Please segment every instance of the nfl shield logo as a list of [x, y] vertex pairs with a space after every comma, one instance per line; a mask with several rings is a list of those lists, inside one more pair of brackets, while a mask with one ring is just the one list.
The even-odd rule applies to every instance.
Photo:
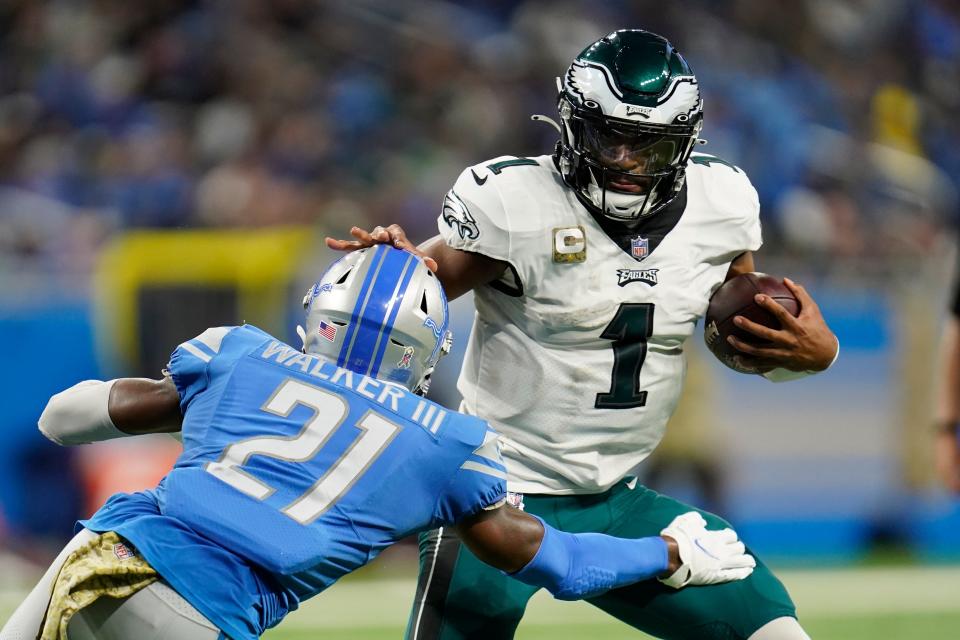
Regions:
[[637, 236], [631, 239], [631, 255], [638, 261], [642, 260], [649, 255], [649, 243], [648, 239], [641, 236]]

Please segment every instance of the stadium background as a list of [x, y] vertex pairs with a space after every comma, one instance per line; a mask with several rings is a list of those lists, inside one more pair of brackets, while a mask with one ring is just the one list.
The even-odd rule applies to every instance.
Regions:
[[[295, 342], [299, 295], [332, 257], [321, 242], [326, 233], [344, 238], [350, 226], [399, 222], [418, 240], [433, 234], [441, 197], [464, 166], [501, 154], [536, 155], [551, 150], [555, 132], [529, 120], [530, 113], [554, 114], [555, 78], [584, 45], [618, 27], [643, 27], [664, 34], [681, 49], [701, 80], [706, 112], [704, 150], [744, 167], [760, 193], [766, 244], [756, 258], [760, 270], [790, 275], [813, 290], [843, 346], [841, 359], [828, 374], [780, 386], [722, 370], [694, 337], [685, 400], [664, 445], [642, 471], [650, 485], [726, 514], [749, 543], [783, 573], [815, 638], [953, 638], [959, 627], [960, 502], [938, 490], [932, 478], [930, 448], [937, 345], [953, 270], [960, 162], [960, 7], [950, 0], [516, 1], [376, 0], [65, 1], [0, 4], [0, 389], [4, 445], [0, 450], [0, 621], [83, 517], [112, 493], [154, 483], [177, 455], [177, 444], [165, 438], [123, 441], [69, 451], [41, 439], [34, 424], [48, 396], [83, 378], [157, 374], [172, 346], [211, 325], [251, 321]], [[274, 637], [397, 637], [412, 597], [415, 550], [408, 543], [293, 616]], [[554, 603], [538, 596], [519, 638], [622, 637], [627, 630], [583, 604]], [[447, 361], [437, 381], [436, 398], [455, 404], [455, 362]], [[461, 349], [471, 321], [469, 301], [454, 306]]]

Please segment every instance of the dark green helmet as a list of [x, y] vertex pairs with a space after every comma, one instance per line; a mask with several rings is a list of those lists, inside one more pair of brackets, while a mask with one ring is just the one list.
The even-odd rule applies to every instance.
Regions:
[[581, 200], [588, 208], [620, 221], [631, 222], [659, 211], [675, 197], [684, 184], [684, 169], [702, 127], [702, 102], [696, 77], [682, 56], [664, 37], [642, 30], [620, 30], [606, 36], [584, 49], [571, 64], [560, 84], [559, 111], [563, 125], [556, 158], [565, 181], [576, 190]]

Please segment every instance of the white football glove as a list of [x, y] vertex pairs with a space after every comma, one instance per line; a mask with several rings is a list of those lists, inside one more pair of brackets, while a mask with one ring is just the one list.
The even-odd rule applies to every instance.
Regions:
[[678, 589], [688, 585], [707, 585], [743, 579], [750, 575], [756, 565], [755, 559], [745, 552], [745, 545], [738, 540], [736, 532], [729, 528], [711, 531], [706, 529], [707, 523], [698, 512], [692, 511], [676, 517], [666, 528], [661, 531], [661, 535], [671, 537], [677, 541], [682, 564], [678, 570], [667, 578], [659, 579], [662, 583]]

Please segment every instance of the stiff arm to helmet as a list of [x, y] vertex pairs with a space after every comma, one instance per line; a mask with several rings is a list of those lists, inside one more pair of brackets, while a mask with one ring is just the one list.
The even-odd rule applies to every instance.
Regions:
[[[349, 254], [332, 265], [303, 299], [307, 312], [304, 350], [323, 356], [351, 370], [405, 386], [410, 390], [425, 393], [436, 361], [450, 350], [449, 312], [442, 286], [422, 260], [410, 254], [384, 245]], [[50, 398], [37, 424], [42, 434], [59, 445], [75, 445], [146, 433], [179, 431], [181, 417], [177, 390], [169, 379], [156, 380], [129, 378], [107, 381], [85, 380]], [[184, 345], [192, 350], [217, 350], [228, 328], [211, 328]], [[122, 393], [111, 393], [116, 385], [122, 386]]]
[[438, 280], [421, 258], [386, 245], [378, 245], [348, 254], [331, 265], [307, 293], [303, 301], [306, 314], [306, 325], [301, 331], [304, 351], [325, 357], [340, 366], [362, 374], [398, 384], [423, 395], [428, 388], [430, 376], [439, 359], [450, 350], [449, 311], [445, 294]]

